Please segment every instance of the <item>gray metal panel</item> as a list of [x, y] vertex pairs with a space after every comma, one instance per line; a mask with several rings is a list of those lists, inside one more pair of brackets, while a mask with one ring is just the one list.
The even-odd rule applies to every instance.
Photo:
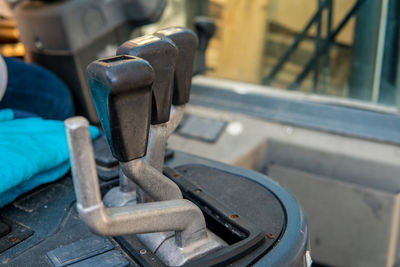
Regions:
[[114, 245], [108, 240], [106, 238], [94, 236], [65, 246], [60, 247], [48, 252], [47, 255], [54, 265], [54, 266], [59, 267], [70, 265], [92, 257], [113, 249]]
[[180, 127], [178, 128], [177, 133], [187, 137], [197, 139], [203, 141], [212, 143], [216, 142], [226, 126], [227, 122], [223, 120], [219, 120], [203, 117], [192, 115], [185, 115]]
[[400, 144], [400, 116], [391, 114], [387, 114], [339, 106], [288, 99], [256, 94], [241, 94], [228, 90], [217, 90], [211, 87], [193, 84], [192, 89], [191, 104], [233, 112], [252, 116], [272, 121], [333, 133], [393, 143]]
[[107, 252], [88, 259], [70, 265], [70, 267], [94, 267], [92, 266], [99, 267], [125, 267], [129, 266], [129, 263], [127, 259], [123, 257], [121, 253], [119, 251], [113, 250], [108, 252]]
[[356, 184], [357, 185], [365, 186], [392, 193], [400, 192], [400, 181], [399, 177], [400, 169], [399, 165], [387, 164], [373, 160], [368, 160], [360, 158], [355, 155], [340, 155], [340, 150], [334, 152], [328, 151], [324, 148], [320, 149], [313, 148], [306, 144], [302, 145], [291, 144], [287, 142], [271, 139], [267, 141], [267, 147], [266, 164], [273, 163], [295, 169], [323, 176], [327, 178]]
[[268, 175], [291, 191], [302, 204], [309, 222], [310, 232], [310, 241], [314, 260], [320, 263], [336, 266], [372, 267], [381, 266], [392, 266], [394, 258], [389, 256], [391, 238], [398, 238], [392, 235], [392, 227], [397, 225], [393, 225], [393, 216], [399, 212], [396, 208], [395, 202], [399, 195], [340, 181], [277, 165], [270, 165]]

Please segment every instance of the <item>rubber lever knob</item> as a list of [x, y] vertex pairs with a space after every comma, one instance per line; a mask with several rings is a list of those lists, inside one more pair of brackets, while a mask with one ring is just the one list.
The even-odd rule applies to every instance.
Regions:
[[204, 72], [206, 69], [206, 59], [205, 55], [209, 42], [214, 35], [214, 34], [216, 30], [216, 25], [213, 19], [206, 17], [196, 17], [194, 23], [195, 29], [198, 36], [199, 41], [198, 52], [198, 59], [196, 63], [196, 74]]
[[131, 56], [118, 56], [95, 61], [90, 64], [87, 69], [87, 76], [91, 92], [100, 121], [111, 149], [112, 153], [120, 162], [124, 162], [143, 157], [146, 153], [149, 131], [151, 108], [151, 90], [154, 79], [154, 71], [150, 64], [145, 60]]
[[173, 95], [172, 104], [176, 105], [180, 105], [185, 104], [189, 102], [191, 85], [192, 79], [195, 56], [198, 44], [198, 39], [195, 33], [189, 29], [181, 27], [170, 27], [153, 33], [161, 38], [167, 38], [171, 40], [177, 46], [178, 50], [178, 54], [177, 61], [175, 69], [174, 80]]
[[142, 58], [148, 61], [153, 67], [155, 74], [155, 78], [152, 89], [152, 101], [151, 124], [155, 125], [167, 122], [169, 118], [172, 100], [174, 71], [178, 52], [177, 48], [171, 40], [161, 38], [151, 34], [130, 40], [122, 44], [117, 51], [117, 55], [130, 55]]

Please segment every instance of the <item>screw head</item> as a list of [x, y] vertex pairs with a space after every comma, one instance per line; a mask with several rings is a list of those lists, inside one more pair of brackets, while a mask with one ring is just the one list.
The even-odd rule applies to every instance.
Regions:
[[268, 235], [267, 233], [267, 238], [272, 239], [276, 238], [275, 237], [275, 235], [271, 233], [269, 233]]
[[18, 238], [14, 236], [11, 236], [7, 239], [11, 242], [14, 243], [18, 241]]

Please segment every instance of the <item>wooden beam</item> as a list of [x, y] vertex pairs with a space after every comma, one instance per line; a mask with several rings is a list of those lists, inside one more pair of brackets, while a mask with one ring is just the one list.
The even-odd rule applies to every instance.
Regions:
[[217, 53], [213, 52], [209, 54], [213, 56], [212, 60], [214, 70], [210, 72], [210, 76], [244, 81], [256, 83], [260, 82], [261, 78], [262, 60], [264, 52], [268, 21], [267, 20], [269, 0], [209, 0], [210, 4], [220, 5], [222, 7], [221, 18], [217, 18], [218, 32], [215, 39], [210, 44], [210, 50], [217, 50]]

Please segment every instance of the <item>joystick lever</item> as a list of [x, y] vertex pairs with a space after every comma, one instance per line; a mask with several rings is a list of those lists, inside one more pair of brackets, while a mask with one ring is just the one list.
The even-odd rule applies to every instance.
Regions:
[[[172, 106], [170, 116], [170, 120], [167, 124], [168, 131], [165, 140], [173, 133], [179, 124], [183, 117], [185, 104], [189, 103], [195, 55], [198, 43], [197, 35], [189, 29], [180, 27], [170, 27], [153, 33], [161, 38], [170, 40], [178, 47], [178, 54], [174, 73], [174, 77]], [[164, 156], [160, 160], [160, 165], [163, 166], [164, 162]]]
[[195, 55], [196, 50], [198, 45], [198, 41], [197, 37], [195, 33], [189, 29], [181, 27], [171, 27], [153, 33], [161, 38], [167, 38], [173, 42], [178, 48], [178, 53], [174, 75], [173, 98], [172, 102], [174, 106], [184, 105], [189, 102], [191, 85], [192, 79]]
[[[118, 49], [117, 54], [138, 56], [147, 60], [153, 67], [155, 74], [155, 80], [152, 87], [152, 124], [150, 128], [150, 136], [146, 156], [143, 160], [161, 172], [163, 170], [166, 141], [179, 124], [183, 116], [185, 104], [189, 101], [191, 84], [195, 54], [198, 41], [195, 33], [188, 29], [180, 27], [171, 27], [160, 31], [154, 34], [141, 37], [126, 42]], [[105, 197], [104, 201], [107, 206], [121, 206], [127, 204], [134, 204], [137, 199], [140, 202], [151, 201], [135, 184], [122, 173], [120, 173], [120, 183], [119, 187], [112, 188]], [[173, 105], [171, 109], [171, 101]]]
[[154, 69], [155, 77], [152, 89], [152, 98], [151, 121], [150, 133], [145, 161], [156, 169], [162, 172], [163, 167], [165, 146], [168, 133], [167, 123], [170, 118], [170, 113], [172, 101], [175, 67], [177, 60], [178, 50], [175, 44], [170, 40], [165, 38], [163, 39], [155, 35], [151, 34], [128, 41], [122, 44], [117, 51], [117, 55], [128, 55], [140, 57], [148, 61]]
[[[66, 120], [65, 124], [70, 155], [74, 184], [77, 200], [77, 208], [82, 219], [93, 232], [100, 235], [115, 236], [130, 234], [149, 233], [175, 231], [174, 238], [166, 240], [156, 251], [156, 255], [168, 265], [181, 265], [193, 258], [198, 257], [226, 245], [220, 239], [206, 229], [205, 221], [200, 209], [190, 201], [182, 199], [182, 195], [176, 185], [152, 167], [144, 163], [142, 159], [146, 152], [147, 137], [149, 128], [151, 103], [151, 88], [154, 77], [153, 69], [147, 61], [131, 56], [119, 56], [96, 61], [90, 64], [87, 71], [90, 86], [100, 120], [113, 154], [120, 162], [121, 168], [126, 176], [137, 184], [157, 202], [106, 208], [102, 201], [88, 125], [88, 121], [82, 117], [76, 117]], [[168, 191], [175, 186], [178, 191]]]
[[183, 197], [177, 185], [170, 180], [166, 178], [159, 172], [148, 164], [144, 164], [142, 159], [146, 153], [152, 101], [151, 89], [154, 81], [154, 73], [153, 69], [147, 61], [135, 57], [127, 56], [119, 56], [115, 57], [96, 61], [90, 64], [87, 69], [88, 79], [95, 106], [112, 152], [114, 156], [119, 160], [122, 171], [129, 179], [135, 181], [154, 201], [178, 199]]
[[[155, 70], [155, 79], [152, 89], [153, 93], [152, 96], [153, 102], [151, 124], [147, 152], [144, 160], [160, 172], [163, 170], [166, 141], [179, 124], [183, 116], [184, 108], [185, 104], [189, 101], [194, 58], [197, 45], [197, 37], [191, 30], [179, 27], [172, 27], [157, 32], [154, 34], [144, 36], [128, 41], [121, 45], [117, 51], [117, 55], [129, 55], [141, 57], [149, 62]], [[137, 190], [137, 200], [140, 202], [150, 201], [138, 187]], [[125, 186], [128, 190], [134, 188], [126, 178], [122, 176], [120, 180], [120, 185]], [[108, 199], [118, 199], [115, 194]], [[118, 192], [128, 191], [123, 189]], [[174, 106], [171, 108], [171, 101]], [[117, 193], [120, 195], [124, 193]]]
[[[125, 43], [117, 50], [117, 54], [124, 55], [124, 54], [138, 56], [148, 60], [155, 70], [155, 82], [153, 85], [153, 103], [157, 103], [151, 112], [157, 115], [152, 116], [152, 126], [150, 132], [150, 139], [147, 157], [152, 166], [161, 171], [163, 167], [165, 146], [166, 140], [177, 127], [183, 116], [183, 109], [185, 104], [189, 101], [194, 59], [198, 41], [196, 35], [191, 30], [180, 27], [170, 27], [150, 35], [134, 39]], [[164, 54], [155, 52], [158, 50], [166, 51]], [[163, 107], [164, 112], [160, 113], [159, 106]], [[170, 113], [171, 99], [173, 105]], [[169, 119], [162, 119], [164, 120], [156, 119], [160, 117]], [[163, 131], [157, 128], [163, 128]], [[159, 95], [163, 95], [162, 99]]]
[[211, 39], [214, 35], [217, 28], [215, 22], [211, 18], [205, 17], [200, 16], [195, 18], [194, 26], [198, 35], [199, 40], [198, 57], [196, 61], [196, 64], [195, 75], [206, 72], [206, 51], [208, 47], [209, 43]]

